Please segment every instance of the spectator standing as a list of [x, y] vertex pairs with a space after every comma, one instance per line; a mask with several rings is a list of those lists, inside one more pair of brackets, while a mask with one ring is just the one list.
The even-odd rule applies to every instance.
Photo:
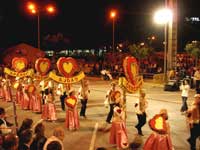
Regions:
[[181, 86], [180, 87], [181, 92], [182, 90], [181, 94], [182, 98], [182, 105], [181, 110], [180, 110], [182, 114], [186, 112], [188, 108], [187, 101], [189, 94], [190, 87], [187, 80], [185, 78], [182, 82]]
[[[5, 135], [4, 138], [3, 142], [2, 147], [4, 150], [18, 150], [19, 139], [17, 135], [12, 133]], [[1, 146], [0, 148], [1, 150]]]
[[22, 131], [20, 136], [19, 139], [19, 150], [30, 150], [30, 146], [32, 142], [33, 138], [32, 139], [33, 133], [32, 135], [32, 130], [28, 129]]
[[6, 118], [6, 113], [4, 108], [0, 107], [0, 135], [5, 135], [12, 132], [12, 129], [10, 128], [13, 124], [7, 121]]

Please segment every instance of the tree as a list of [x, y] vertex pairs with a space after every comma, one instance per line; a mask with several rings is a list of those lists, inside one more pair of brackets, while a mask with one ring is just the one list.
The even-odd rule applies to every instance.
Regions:
[[139, 63], [141, 59], [145, 58], [150, 55], [153, 51], [153, 48], [144, 43], [139, 43], [141, 44], [133, 44], [128, 46], [129, 52], [130, 50], [131, 55], [138, 59], [138, 61]]
[[185, 49], [186, 52], [192, 56], [196, 57], [195, 58], [195, 66], [197, 66], [197, 64], [200, 54], [200, 41], [193, 41], [190, 43], [186, 44]]

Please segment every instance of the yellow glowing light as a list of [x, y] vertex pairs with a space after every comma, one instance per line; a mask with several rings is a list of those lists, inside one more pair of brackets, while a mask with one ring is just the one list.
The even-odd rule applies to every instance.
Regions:
[[52, 6], [48, 6], [47, 9], [48, 12], [51, 13], [55, 12], [55, 8]]
[[116, 16], [116, 12], [115, 11], [111, 11], [110, 16], [111, 18], [115, 18]]

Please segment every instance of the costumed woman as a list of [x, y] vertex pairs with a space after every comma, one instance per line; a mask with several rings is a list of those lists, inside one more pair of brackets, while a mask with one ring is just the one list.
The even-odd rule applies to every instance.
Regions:
[[5, 78], [3, 80], [3, 88], [5, 97], [5, 101], [7, 102], [11, 102], [12, 101], [11, 86], [11, 82], [7, 74], [5, 74]]
[[70, 91], [69, 89], [69, 96], [65, 99], [65, 103], [67, 107], [66, 114], [66, 119], [65, 124], [66, 128], [67, 128], [71, 131], [79, 129], [80, 125], [79, 123], [79, 119], [77, 105], [77, 97], [75, 96], [75, 92], [72, 88]]
[[53, 97], [51, 91], [49, 89], [45, 89], [44, 96], [44, 103], [45, 103], [42, 107], [42, 119], [50, 121], [54, 121], [57, 120], [56, 113], [56, 108], [55, 106]]
[[153, 118], [149, 120], [149, 125], [150, 127], [153, 131], [153, 133], [149, 136], [144, 144], [143, 150], [172, 150], [174, 149], [172, 143], [170, 133], [170, 128], [169, 124], [167, 120], [168, 120], [168, 114], [166, 109], [161, 109], [159, 114], [156, 114]]
[[16, 104], [19, 104], [20, 106], [21, 102], [21, 101], [23, 97], [23, 89], [21, 81], [22, 83], [22, 79], [19, 78], [21, 77], [16, 77], [15, 81], [16, 80], [15, 84], [14, 82], [14, 87], [16, 90]]
[[23, 82], [22, 87], [23, 94], [21, 95], [23, 95], [21, 101], [21, 109], [27, 110], [31, 109], [29, 108], [30, 104], [30, 99], [28, 93], [28, 79], [29, 78], [25, 77]]
[[109, 143], [112, 144], [116, 144], [118, 150], [119, 149], [123, 149], [128, 147], [128, 140], [126, 127], [125, 122], [125, 112], [123, 108], [123, 100], [121, 99], [121, 95], [120, 91], [115, 91], [114, 97], [115, 101], [114, 112], [113, 116], [112, 125], [110, 130], [110, 134]]

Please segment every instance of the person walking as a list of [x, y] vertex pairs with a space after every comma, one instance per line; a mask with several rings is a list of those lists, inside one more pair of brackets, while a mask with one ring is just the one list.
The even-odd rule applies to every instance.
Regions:
[[90, 91], [89, 88], [89, 84], [87, 80], [84, 80], [82, 85], [79, 89], [78, 94], [78, 98], [81, 102], [81, 105], [80, 116], [86, 118], [86, 111], [88, 99]]
[[182, 101], [182, 105], [181, 110], [180, 110], [183, 115], [188, 109], [187, 101], [189, 94], [190, 87], [187, 80], [185, 79], [184, 79], [180, 87], [180, 89], [182, 92], [181, 91]]
[[135, 103], [136, 113], [138, 121], [138, 124], [135, 126], [138, 132], [138, 134], [143, 136], [142, 129], [143, 125], [144, 126], [146, 122], [146, 110], [148, 103], [145, 97], [146, 95], [145, 91], [144, 90], [140, 90], [139, 94], [139, 98], [137, 102]]
[[106, 119], [106, 122], [110, 124], [111, 122], [112, 117], [114, 112], [113, 110], [115, 105], [115, 102], [114, 97], [113, 97], [116, 90], [116, 83], [114, 82], [111, 83], [111, 87], [107, 92], [106, 96], [106, 100], [107, 100], [110, 107], [110, 109]]
[[194, 78], [196, 82], [195, 81], [196, 87], [196, 93], [199, 94], [200, 94], [200, 67], [197, 67], [197, 68], [194, 74]]

